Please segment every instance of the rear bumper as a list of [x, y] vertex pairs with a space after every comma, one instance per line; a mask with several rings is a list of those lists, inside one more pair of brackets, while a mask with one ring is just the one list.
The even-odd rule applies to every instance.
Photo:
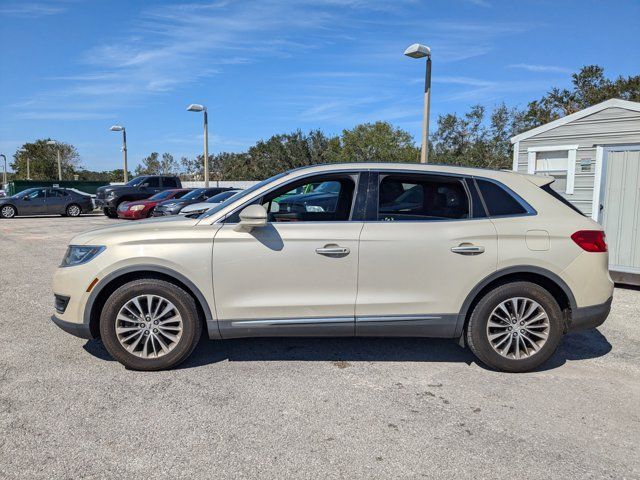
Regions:
[[607, 301], [601, 304], [585, 307], [575, 309], [572, 313], [570, 321], [567, 327], [567, 332], [572, 332], [585, 330], [598, 327], [604, 323], [610, 312], [612, 300], [611, 296]]
[[80, 338], [86, 339], [90, 339], [94, 338], [91, 333], [90, 328], [88, 324], [81, 324], [69, 322], [62, 320], [54, 315], [50, 318], [56, 325], [64, 331], [70, 334]]

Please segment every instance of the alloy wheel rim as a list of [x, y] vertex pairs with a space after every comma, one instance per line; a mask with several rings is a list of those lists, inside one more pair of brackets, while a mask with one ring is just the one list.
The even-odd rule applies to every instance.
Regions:
[[14, 216], [15, 213], [13, 208], [9, 206], [6, 206], [2, 208], [2, 216], [6, 218], [10, 218]]
[[69, 215], [72, 216], [77, 216], [80, 214], [79, 209], [80, 208], [74, 205], [70, 207], [69, 208]]
[[547, 313], [541, 305], [532, 299], [523, 297], [513, 297], [502, 302], [495, 307], [489, 316], [486, 329], [487, 336], [494, 351], [506, 358], [518, 360], [528, 358], [536, 354], [546, 344], [550, 331], [550, 321]]
[[175, 305], [167, 299], [159, 295], [148, 294], [137, 296], [127, 301], [118, 313], [115, 321], [116, 333], [119, 343], [130, 353], [143, 359], [152, 359], [161, 357], [172, 351], [179, 344], [183, 331], [183, 324], [181, 316]]

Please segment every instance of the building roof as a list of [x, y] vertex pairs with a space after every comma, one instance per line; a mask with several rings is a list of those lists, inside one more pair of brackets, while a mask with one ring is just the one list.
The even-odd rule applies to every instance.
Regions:
[[556, 120], [535, 128], [522, 133], [511, 138], [511, 143], [515, 143], [545, 132], [601, 111], [606, 109], [615, 107], [635, 111], [640, 112], [640, 103], [628, 101], [620, 99], [610, 99]]

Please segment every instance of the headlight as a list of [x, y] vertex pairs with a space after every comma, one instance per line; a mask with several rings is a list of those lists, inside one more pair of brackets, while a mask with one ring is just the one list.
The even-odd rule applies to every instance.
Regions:
[[110, 191], [112, 192], [107, 193], [106, 198], [112, 198], [116, 196], [116, 192], [114, 191]]
[[190, 216], [198, 216], [207, 211], [208, 211], [207, 207], [202, 209], [185, 212], [184, 211], [180, 212], [180, 214]]
[[168, 203], [163, 205], [163, 207], [164, 207], [170, 208], [175, 206], [179, 203], [175, 202], [172, 202], [174, 203]]
[[325, 212], [324, 208], [320, 207], [322, 206], [312, 205], [307, 205], [306, 207], [306, 211], [309, 212], [320, 213]]
[[79, 265], [89, 262], [107, 248], [103, 246], [80, 246], [70, 245], [67, 250], [60, 266], [63, 267], [67, 267]]
[[134, 206], [130, 206], [129, 209], [131, 211], [139, 211], [144, 209], [144, 205], [132, 205]]

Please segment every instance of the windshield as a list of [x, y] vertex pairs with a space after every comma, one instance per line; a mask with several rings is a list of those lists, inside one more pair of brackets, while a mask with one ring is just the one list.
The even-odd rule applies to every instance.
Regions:
[[154, 200], [152, 201], [166, 199], [172, 196], [174, 192], [171, 190], [167, 190], [158, 193], [149, 198], [149, 200]]
[[237, 194], [240, 191], [233, 190], [232, 191], [228, 191], [217, 194], [207, 200], [206, 203], [220, 203], [224, 201]]
[[137, 177], [133, 179], [126, 183], [127, 186], [137, 186], [142, 183], [145, 179], [147, 177]]
[[184, 199], [189, 200], [193, 200], [199, 198], [205, 192], [205, 188], [201, 188], [193, 190], [182, 197]]
[[30, 188], [21, 191], [13, 195], [11, 198], [15, 198], [19, 197], [24, 196], [35, 190], [37, 190], [37, 188]]
[[289, 172], [283, 172], [260, 182], [250, 187], [245, 190], [239, 192], [235, 195], [222, 202], [200, 216], [199, 219], [206, 218], [217, 213], [231, 203], [237, 201], [250, 195], [264, 186], [280, 178], [289, 174]]
[[328, 181], [320, 184], [312, 193], [339, 193], [340, 189], [340, 182], [334, 181]]

